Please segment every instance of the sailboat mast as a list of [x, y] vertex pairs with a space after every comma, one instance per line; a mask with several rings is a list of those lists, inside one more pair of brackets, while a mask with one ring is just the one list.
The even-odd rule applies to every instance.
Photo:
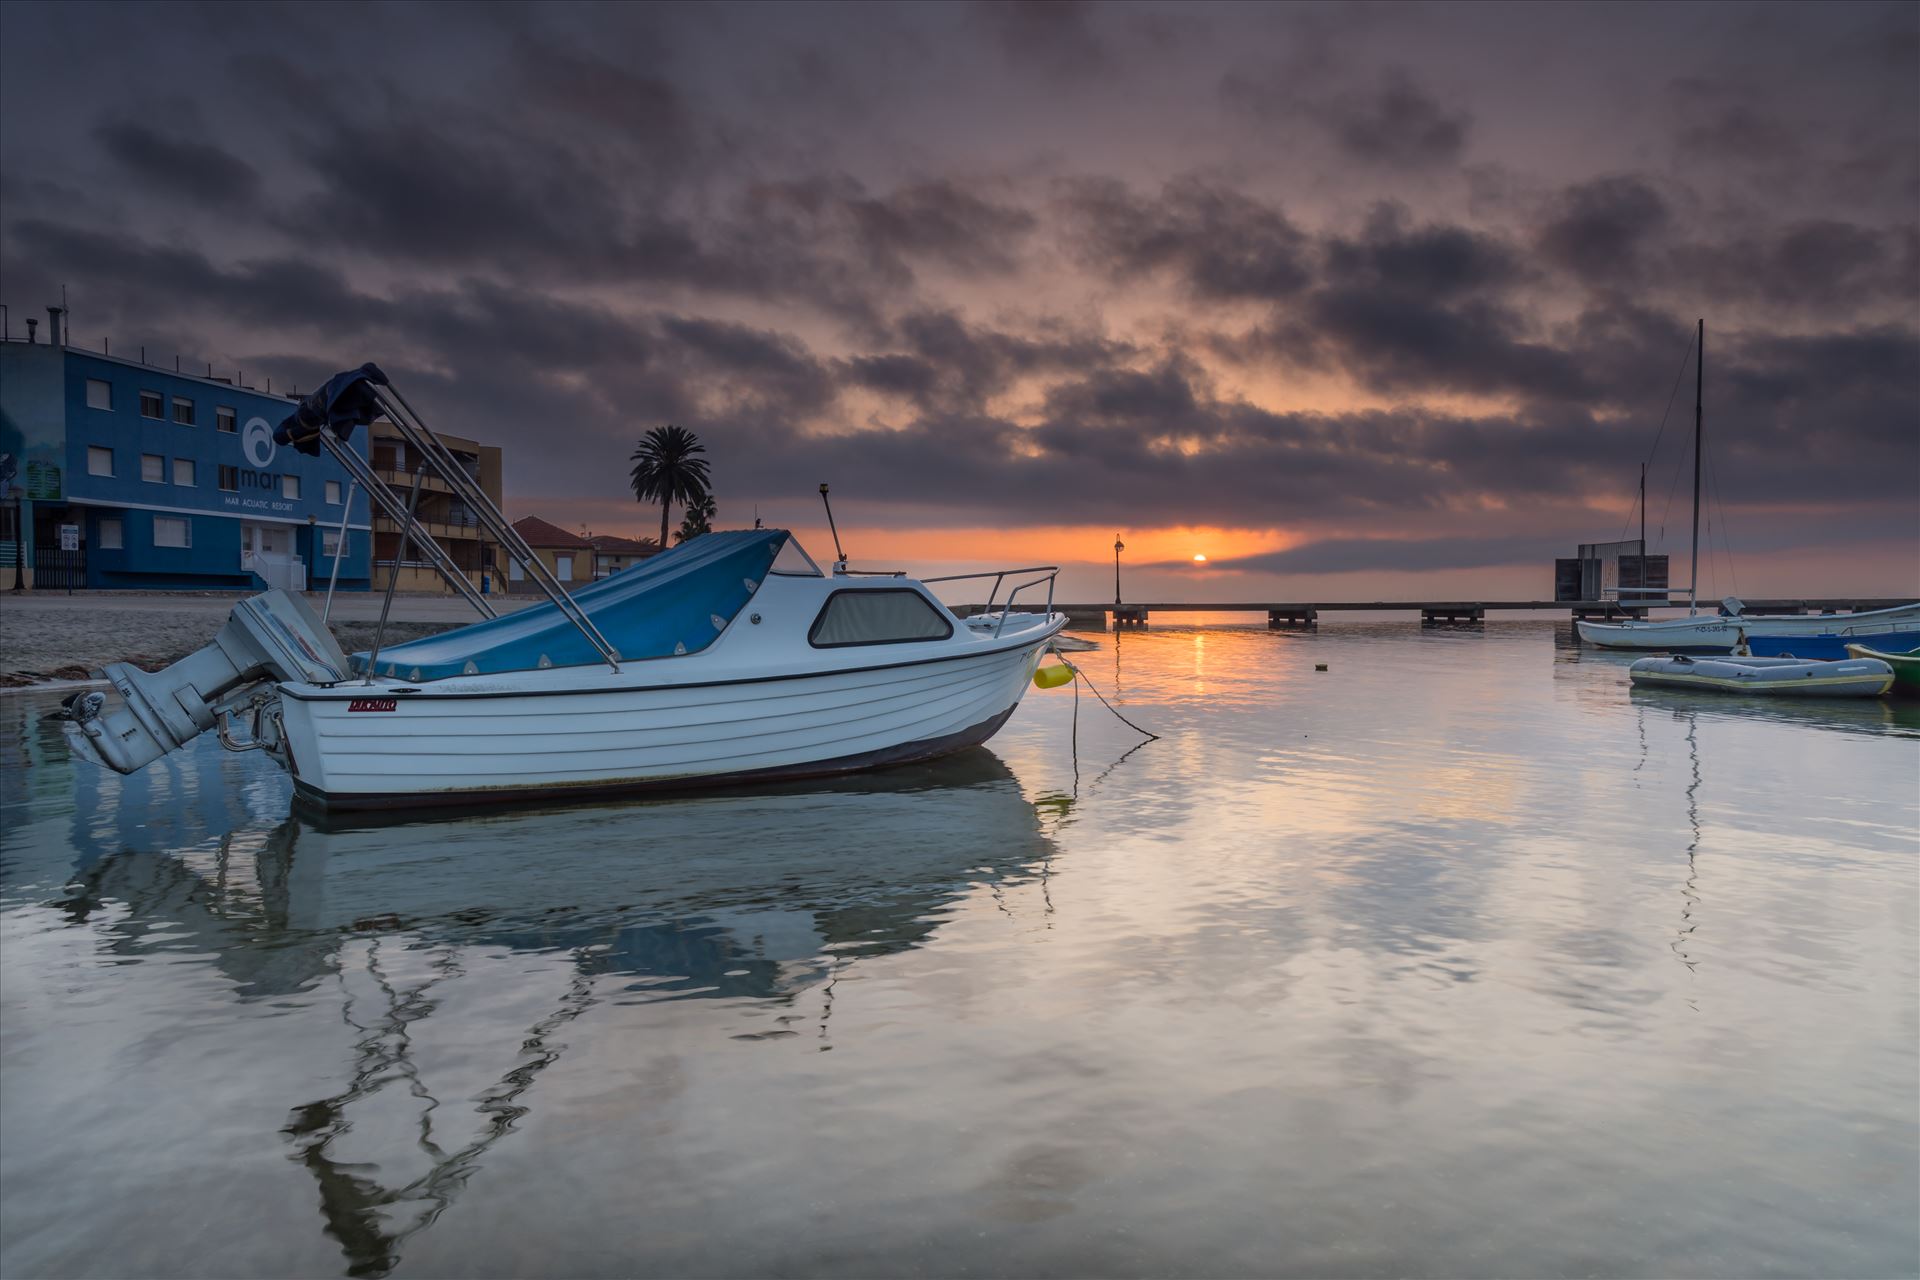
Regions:
[[1690, 615], [1697, 613], [1698, 561], [1702, 451], [1704, 338], [1704, 318], [1698, 321], [1696, 356], [1695, 452], [1693, 486], [1692, 563], [1690, 594]]

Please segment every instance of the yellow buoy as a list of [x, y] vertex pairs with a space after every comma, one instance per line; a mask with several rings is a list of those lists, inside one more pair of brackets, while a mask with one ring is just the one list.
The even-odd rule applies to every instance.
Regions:
[[1073, 669], [1063, 664], [1055, 664], [1037, 667], [1032, 677], [1036, 688], [1047, 689], [1063, 686], [1074, 678]]

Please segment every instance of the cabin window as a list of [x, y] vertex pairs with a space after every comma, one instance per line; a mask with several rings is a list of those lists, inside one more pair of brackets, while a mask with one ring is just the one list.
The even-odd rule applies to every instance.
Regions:
[[237, 416], [234, 408], [225, 406], [216, 406], [216, 426], [218, 431], [228, 433], [235, 433], [237, 429]]
[[101, 518], [98, 524], [98, 547], [102, 550], [121, 550], [124, 545], [124, 535], [122, 521], [117, 518]]
[[153, 521], [153, 546], [164, 548], [191, 548], [191, 525], [187, 519], [156, 516]]
[[87, 453], [88, 474], [92, 476], [112, 477], [114, 473], [114, 457], [112, 448], [97, 446], [88, 446]]
[[195, 425], [195, 403], [190, 399], [175, 397], [171, 402], [173, 422], [184, 425]]
[[86, 383], [86, 404], [89, 409], [112, 410], [112, 393], [111, 384], [105, 380], [88, 379]]
[[142, 454], [141, 459], [141, 473], [143, 482], [162, 484], [166, 482], [165, 473], [165, 458], [161, 455]]
[[194, 460], [175, 458], [172, 464], [172, 481], [174, 485], [192, 487], [196, 485], [196, 468]]
[[953, 634], [950, 621], [919, 592], [904, 588], [836, 591], [828, 600], [809, 631], [809, 643], [816, 648], [899, 643], [945, 639]]
[[158, 391], [140, 390], [139, 399], [141, 416], [154, 419], [164, 419], [164, 403], [162, 395]]

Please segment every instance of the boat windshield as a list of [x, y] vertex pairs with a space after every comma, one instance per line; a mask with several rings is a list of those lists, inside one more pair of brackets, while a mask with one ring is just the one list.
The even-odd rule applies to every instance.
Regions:
[[822, 577], [826, 576], [818, 565], [800, 544], [797, 538], [789, 534], [784, 545], [771, 565], [769, 572], [776, 575]]

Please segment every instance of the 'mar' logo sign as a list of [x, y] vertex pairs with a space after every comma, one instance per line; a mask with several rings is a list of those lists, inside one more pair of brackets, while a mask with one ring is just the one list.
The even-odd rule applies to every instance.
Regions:
[[393, 712], [397, 710], [397, 699], [390, 697], [385, 698], [354, 698], [349, 703], [348, 709], [349, 713], [366, 712]]

